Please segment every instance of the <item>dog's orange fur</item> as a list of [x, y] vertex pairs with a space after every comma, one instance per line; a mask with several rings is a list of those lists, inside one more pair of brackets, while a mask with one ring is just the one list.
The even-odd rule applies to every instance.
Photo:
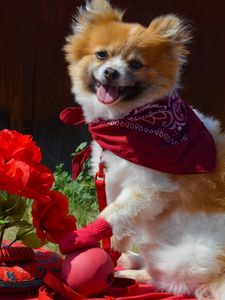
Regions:
[[225, 211], [225, 135], [222, 134], [217, 142], [217, 162], [215, 171], [211, 173], [195, 175], [190, 175], [176, 176], [173, 178], [181, 183], [182, 189], [178, 195], [179, 201], [180, 202], [176, 204], [182, 207], [182, 209], [187, 210], [193, 213], [195, 212], [204, 211], [208, 213], [223, 212]]

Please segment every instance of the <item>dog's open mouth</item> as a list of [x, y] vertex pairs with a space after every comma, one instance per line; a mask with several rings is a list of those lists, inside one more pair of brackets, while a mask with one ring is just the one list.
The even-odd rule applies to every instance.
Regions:
[[115, 102], [117, 100], [125, 96], [130, 93], [135, 86], [113, 86], [111, 85], [103, 84], [97, 81], [96, 84], [96, 91], [97, 99], [102, 103], [107, 104], [111, 104]]

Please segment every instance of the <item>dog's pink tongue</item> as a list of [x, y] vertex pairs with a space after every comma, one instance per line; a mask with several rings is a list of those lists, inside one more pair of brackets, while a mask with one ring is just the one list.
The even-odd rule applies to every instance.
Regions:
[[97, 97], [99, 101], [105, 104], [110, 104], [116, 101], [119, 95], [119, 87], [112, 86], [106, 85], [99, 85], [101, 86], [97, 88]]

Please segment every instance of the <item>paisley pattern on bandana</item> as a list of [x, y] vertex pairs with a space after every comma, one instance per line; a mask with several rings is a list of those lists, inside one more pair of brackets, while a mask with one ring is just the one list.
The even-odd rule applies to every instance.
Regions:
[[[92, 123], [96, 125], [102, 123], [112, 126], [124, 127], [131, 130], [134, 130], [148, 134], [153, 134], [164, 140], [166, 143], [174, 145], [179, 143], [180, 141], [188, 139], [187, 134], [185, 132], [185, 128], [187, 120], [187, 111], [184, 103], [178, 95], [175, 93], [169, 97], [169, 101], [162, 100], [155, 103], [150, 103], [146, 105], [141, 106], [133, 110], [128, 114], [125, 115], [118, 120], [108, 121], [97, 119]], [[146, 126], [143, 125], [143, 121], [144, 122]]]

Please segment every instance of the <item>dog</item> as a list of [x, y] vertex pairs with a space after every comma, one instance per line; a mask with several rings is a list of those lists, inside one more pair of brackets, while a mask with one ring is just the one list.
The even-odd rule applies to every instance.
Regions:
[[[193, 117], [199, 120], [198, 125], [203, 126], [211, 146], [208, 149], [207, 142], [200, 147], [202, 136], [197, 137], [178, 162], [176, 153], [171, 152], [153, 151], [159, 158], [149, 154], [147, 149], [133, 136], [132, 144], [144, 153], [137, 163], [111, 150], [114, 146], [106, 150], [95, 140], [92, 145], [92, 161], [93, 173], [97, 172], [99, 161], [104, 162], [106, 181], [107, 207], [99, 215], [112, 227], [114, 249], [127, 254], [126, 261], [130, 268], [144, 268], [149, 275], [142, 280], [150, 280], [157, 289], [178, 294], [182, 293], [194, 295], [199, 299], [225, 300], [225, 136], [221, 131], [219, 121], [204, 115], [196, 110], [192, 110]], [[187, 59], [188, 52], [187, 45], [191, 39], [191, 29], [181, 18], [172, 14], [160, 16], [152, 21], [147, 28], [139, 24], [122, 22], [123, 12], [117, 8], [113, 8], [107, 0], [92, 0], [80, 8], [73, 25], [73, 32], [67, 39], [65, 49], [69, 72], [72, 83], [72, 90], [77, 103], [81, 105], [87, 123], [95, 124], [100, 119], [102, 124], [115, 125], [116, 133], [119, 126], [128, 127], [124, 130], [134, 129], [139, 116], [148, 106], [151, 111], [151, 120], [144, 121], [151, 125], [168, 112], [166, 106], [160, 106], [160, 98], [175, 101], [172, 108], [181, 114], [184, 105], [177, 94], [180, 83], [181, 70]], [[168, 135], [172, 125], [164, 124], [165, 131], [160, 138], [160, 131], [139, 126], [138, 131], [145, 131], [155, 139], [162, 139], [169, 148], [178, 144]], [[193, 164], [188, 160], [189, 153], [193, 153], [209, 167], [186, 171], [180, 170], [183, 160], [187, 159], [186, 170]], [[133, 243], [139, 248], [139, 254], [133, 254], [128, 251]], [[142, 163], [144, 155], [151, 160], [150, 168]], [[117, 145], [117, 150], [126, 140], [125, 136]], [[166, 167], [170, 158], [174, 158], [168, 171]], [[198, 146], [197, 151], [192, 151], [193, 147]], [[216, 154], [212, 151], [215, 145]], [[181, 128], [176, 124], [178, 132]], [[187, 136], [179, 141], [184, 141]]]

